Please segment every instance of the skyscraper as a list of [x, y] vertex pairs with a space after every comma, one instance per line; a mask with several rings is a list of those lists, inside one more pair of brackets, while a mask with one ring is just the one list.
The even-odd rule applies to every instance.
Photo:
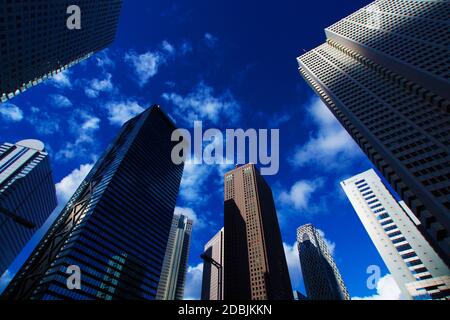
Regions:
[[425, 235], [449, 266], [450, 260], [450, 103], [448, 61], [450, 32], [448, 26], [449, 1], [379, 0], [325, 29], [327, 42], [298, 58], [301, 75], [320, 97], [381, 173], [422, 223]]
[[[9, 99], [50, 77], [87, 58], [108, 46], [114, 39], [118, 22], [122, 0], [79, 0], [68, 3], [60, 0], [32, 1], [14, 1], [0, 0], [0, 102], [4, 102]], [[80, 29], [68, 29], [67, 21], [75, 11], [68, 10], [69, 5], [77, 5], [80, 10]]]
[[274, 202], [271, 189], [258, 171], [254, 164], [247, 164], [225, 173], [224, 190], [224, 227], [226, 231], [224, 235], [225, 254], [224, 258], [224, 299], [279, 300], [293, 300], [293, 295]]
[[371, 169], [341, 182], [341, 185], [382, 258], [401, 290], [404, 297], [410, 299], [435, 299], [450, 298], [450, 271], [446, 265], [420, 233], [421, 223], [412, 213], [403, 201], [398, 202], [385, 186], [375, 171]]
[[[9, 299], [154, 299], [156, 295], [183, 169], [183, 164], [177, 165], [171, 161], [171, 152], [176, 143], [171, 141], [171, 134], [176, 129], [174, 125], [158, 106], [153, 106], [124, 124], [121, 131], [78, 188], [16, 276], [5, 290], [3, 296]], [[69, 266], [79, 266], [82, 289], [69, 289], [67, 285]]]
[[23, 140], [15, 144], [5, 143], [0, 146], [0, 264], [0, 276], [2, 275], [33, 235], [42, 225], [57, 205], [56, 194], [49, 157], [42, 142], [35, 140]]
[[162, 270], [157, 292], [156, 299], [161, 300], [182, 300], [184, 295], [184, 290], [187, 268], [192, 230], [192, 223], [194, 222], [183, 215], [174, 215], [170, 232]]
[[210, 239], [204, 247], [204, 254], [210, 257], [223, 267], [220, 269], [210, 263], [204, 263], [203, 267], [201, 300], [221, 300], [223, 297], [223, 277], [224, 255], [224, 228], [223, 228], [212, 238]]
[[328, 247], [316, 228], [311, 224], [307, 224], [297, 229], [297, 238], [300, 262], [301, 266], [304, 283], [306, 290], [308, 300], [349, 300], [350, 297], [339, 271], [330, 252]]

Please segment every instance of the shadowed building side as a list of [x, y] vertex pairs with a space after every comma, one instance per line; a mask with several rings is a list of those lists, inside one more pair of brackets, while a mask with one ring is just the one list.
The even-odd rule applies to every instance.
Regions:
[[[96, 164], [68, 202], [24, 265], [1, 296], [8, 299], [35, 299], [39, 300], [70, 299], [155, 299], [184, 165], [175, 165], [171, 159], [171, 152], [176, 143], [171, 141], [171, 134], [176, 128], [173, 123], [158, 106], [153, 106], [124, 124], [119, 134]], [[72, 265], [79, 266], [81, 273], [81, 289], [69, 290], [66, 285], [67, 277], [67, 268]]]

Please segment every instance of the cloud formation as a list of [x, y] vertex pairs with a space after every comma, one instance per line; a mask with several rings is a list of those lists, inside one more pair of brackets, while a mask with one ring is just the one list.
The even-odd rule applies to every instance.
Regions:
[[296, 241], [294, 244], [290, 245], [286, 243], [283, 243], [283, 246], [285, 254], [292, 286], [294, 290], [298, 290], [301, 285], [302, 279], [301, 269], [298, 250], [298, 244]]
[[13, 104], [9, 103], [3, 103], [5, 104], [0, 104], [0, 116], [3, 120], [11, 122], [18, 122], [22, 120], [23, 118], [23, 113], [21, 109], [17, 106]]
[[376, 288], [376, 294], [370, 296], [362, 297], [353, 297], [352, 300], [402, 300], [404, 299], [398, 286], [391, 274], [387, 274], [381, 278], [378, 282]]
[[70, 77], [71, 71], [70, 71], [67, 69], [55, 75], [51, 78], [49, 79], [49, 83], [59, 88], [71, 88], [72, 86], [71, 80]]
[[101, 119], [86, 112], [77, 110], [69, 121], [68, 124], [68, 131], [72, 133], [75, 138], [74, 142], [67, 142], [63, 148], [56, 153], [56, 160], [65, 160], [72, 159], [76, 157], [81, 158], [89, 155], [92, 159], [96, 156], [92, 156], [95, 143], [95, 139], [94, 138], [95, 134], [100, 127]]
[[201, 120], [202, 121], [208, 121], [214, 124], [228, 120], [234, 123], [240, 118], [240, 105], [229, 90], [217, 95], [213, 88], [202, 82], [201, 82], [190, 92], [184, 96], [177, 93], [163, 93], [162, 98], [170, 102], [177, 107], [174, 112], [184, 121], [193, 125], [193, 121]]
[[59, 108], [65, 108], [72, 107], [73, 104], [72, 103], [66, 96], [59, 94], [51, 94], [50, 97], [51, 103], [55, 106]]
[[85, 93], [88, 97], [93, 98], [94, 98], [98, 97], [101, 92], [111, 92], [113, 89], [112, 76], [110, 73], [106, 73], [105, 78], [100, 80], [96, 78], [91, 80], [88, 85], [85, 89]]
[[186, 276], [186, 282], [184, 294], [184, 300], [199, 300], [201, 297], [202, 273], [203, 275], [203, 263], [199, 263], [198, 265], [194, 266], [189, 266]]
[[120, 126], [130, 119], [143, 112], [145, 109], [135, 101], [130, 100], [126, 101], [117, 101], [111, 102], [106, 106], [108, 113], [108, 118], [111, 124]]
[[304, 144], [296, 148], [294, 154], [289, 158], [289, 162], [295, 167], [303, 167], [307, 165], [318, 166], [325, 170], [333, 170], [348, 167], [355, 158], [363, 155], [359, 148], [350, 136], [340, 124], [331, 112], [318, 97], [313, 97], [306, 107], [308, 118], [317, 129], [311, 133], [308, 141]]
[[198, 230], [203, 228], [206, 226], [206, 222], [202, 219], [198, 217], [198, 216], [192, 208], [186, 207], [181, 207], [177, 206], [174, 211], [174, 214], [180, 215], [184, 215], [185, 216], [193, 221], [193, 229]]
[[279, 196], [279, 200], [282, 205], [291, 207], [297, 210], [304, 210], [309, 207], [309, 203], [313, 193], [320, 187], [321, 187], [323, 182], [319, 179], [314, 180], [300, 180], [295, 183], [291, 186], [290, 190], [282, 190]]

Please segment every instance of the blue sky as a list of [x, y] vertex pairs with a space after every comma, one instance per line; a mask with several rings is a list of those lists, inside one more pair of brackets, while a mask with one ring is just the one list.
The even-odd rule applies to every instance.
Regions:
[[[366, 268], [370, 265], [379, 265], [384, 276], [388, 271], [339, 185], [339, 181], [371, 168], [371, 164], [326, 108], [317, 98], [298, 73], [296, 59], [299, 54], [325, 42], [324, 28], [370, 2], [369, 1], [343, 0], [258, 2], [254, 1], [129, 1], [124, 2], [116, 40], [109, 48], [65, 72], [0, 106], [0, 141], [14, 142], [27, 138], [36, 138], [43, 141], [51, 155], [59, 202], [63, 205], [126, 120], [157, 102], [173, 117], [179, 127], [191, 129], [194, 120], [202, 120], [204, 128], [280, 128], [280, 170], [277, 175], [265, 177], [273, 190], [287, 256], [293, 287], [304, 292], [295, 244], [296, 227], [311, 222], [323, 232], [333, 251], [335, 259], [352, 297], [385, 297], [396, 290], [391, 278], [385, 275], [377, 290], [368, 290]], [[201, 261], [199, 257], [204, 245], [223, 225], [223, 173], [228, 169], [222, 166], [186, 165], [176, 211], [187, 214], [195, 220], [185, 298], [198, 298], [200, 293]]]

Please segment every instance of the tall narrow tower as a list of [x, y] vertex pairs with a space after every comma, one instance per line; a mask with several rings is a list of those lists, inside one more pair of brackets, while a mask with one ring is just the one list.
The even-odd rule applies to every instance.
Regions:
[[27, 243], [35, 232], [40, 228], [57, 205], [56, 194], [49, 157], [45, 150], [42, 142], [35, 140], [24, 140], [15, 144], [5, 143], [0, 146], [0, 272], [1, 276]]
[[[171, 151], [175, 144], [171, 139], [171, 134], [176, 129], [174, 125], [158, 106], [154, 106], [124, 124], [119, 134], [96, 164], [68, 202], [39, 244], [2, 295], [9, 299], [154, 299], [156, 295], [183, 169], [183, 164], [177, 165], [171, 161]], [[81, 289], [69, 289], [67, 283], [69, 266], [78, 267], [80, 272]]]
[[299, 254], [301, 267], [307, 295], [309, 300], [349, 300], [350, 297], [339, 271], [329, 250], [324, 240], [315, 227], [311, 223], [297, 228], [297, 237]]
[[[22, 92], [57, 74], [108, 46], [114, 39], [118, 23], [121, 8], [122, 0], [78, 0], [69, 2], [60, 0], [30, 1], [14, 1], [0, 0], [0, 102], [4, 102]], [[67, 21], [71, 22], [73, 18], [80, 22], [78, 28], [68, 27]]]
[[183, 300], [185, 281], [186, 276], [193, 222], [192, 220], [183, 215], [174, 215], [171, 228], [162, 270], [159, 284], [156, 299], [161, 300]]
[[448, 265], [450, 265], [450, 82], [449, 76], [450, 30], [448, 23], [450, 8], [450, 1], [432, 0], [417, 1], [413, 0], [378, 0], [325, 29], [327, 42], [298, 58], [300, 73], [358, 144], [372, 162], [422, 223], [424, 234]]
[[401, 290], [404, 297], [408, 299], [441, 299], [450, 298], [450, 270], [425, 239], [419, 231], [422, 226], [420, 222], [412, 213], [403, 201], [398, 202], [385, 186], [375, 171], [372, 169], [340, 182], [342, 187], [347, 195], [365, 228], [382, 258]]
[[224, 228], [222, 228], [215, 236], [208, 241], [204, 248], [204, 254], [211, 258], [219, 264], [215, 266], [210, 263], [204, 263], [203, 267], [201, 300], [223, 300], [223, 277], [224, 255]]
[[224, 192], [225, 203], [224, 208], [225, 232], [224, 299], [281, 300], [293, 300], [293, 295], [274, 202], [271, 189], [253, 164], [248, 164], [225, 173]]

